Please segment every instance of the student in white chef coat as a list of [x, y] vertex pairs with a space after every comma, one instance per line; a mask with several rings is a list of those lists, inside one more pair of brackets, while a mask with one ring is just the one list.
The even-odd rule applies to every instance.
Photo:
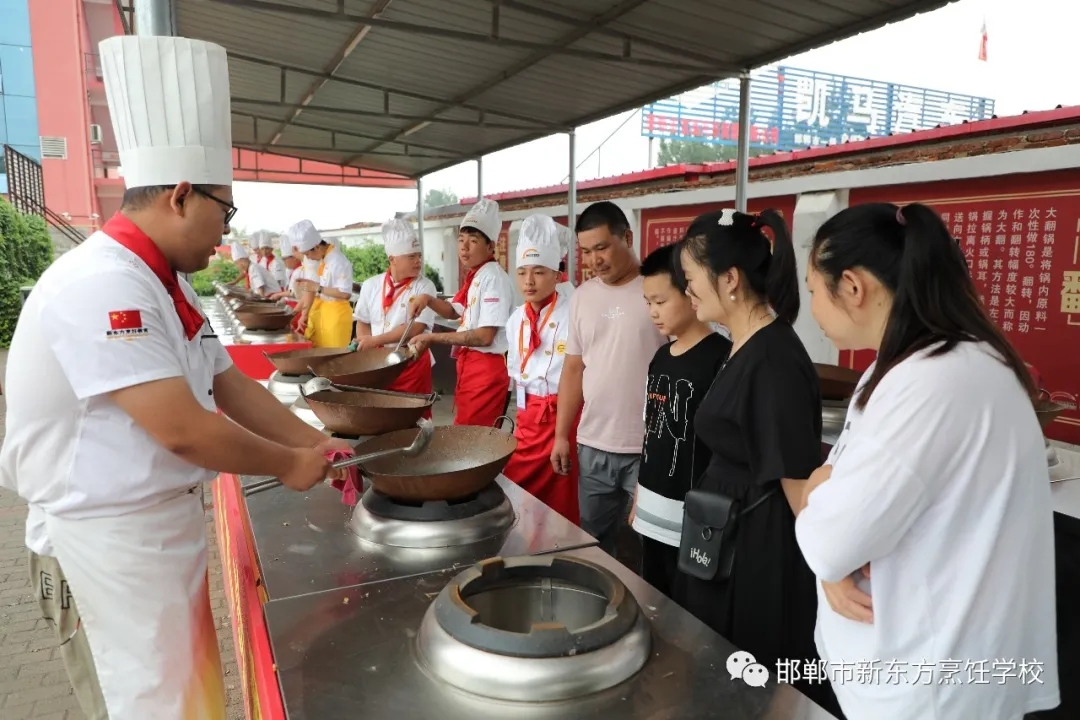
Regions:
[[[363, 283], [355, 309], [356, 331], [355, 349], [361, 350], [380, 347], [392, 347], [398, 343], [408, 324], [408, 307], [410, 299], [419, 295], [435, 296], [438, 292], [432, 281], [422, 275], [423, 262], [420, 244], [410, 223], [397, 217], [382, 226], [382, 237], [389, 264], [387, 272], [370, 278]], [[432, 392], [432, 366], [435, 360], [429, 351], [415, 359], [388, 389], [403, 392], [428, 394]], [[431, 330], [435, 321], [435, 312], [429, 308], [424, 308], [409, 331], [409, 339]]]
[[101, 42], [100, 55], [107, 97], [127, 187], [121, 209], [100, 231], [46, 269], [23, 309], [11, 345], [6, 371], [7, 435], [0, 451], [0, 485], [17, 491], [29, 504], [26, 532], [33, 586], [45, 620], [54, 628], [60, 654], [85, 715], [93, 720], [216, 720], [225, 718], [225, 699], [217, 640], [208, 592], [203, 484], [220, 472], [278, 476], [288, 488], [307, 489], [327, 477], [326, 451], [341, 447], [288, 412], [269, 392], [237, 370], [198, 307], [195, 291], [178, 275], [206, 268], [233, 215], [229, 78], [225, 50], [218, 45], [176, 37], [118, 36]]
[[257, 239], [257, 252], [261, 263], [272, 274], [280, 288], [286, 288], [288, 284], [288, 278], [285, 265], [282, 260], [275, 255], [275, 236], [270, 231], [260, 230], [254, 234], [253, 239]]
[[821, 657], [828, 662], [897, 664], [900, 675], [858, 673], [832, 685], [848, 720], [1015, 719], [1059, 704], [1055, 599], [1054, 523], [1044, 440], [1031, 402], [1035, 386], [1022, 360], [984, 310], [962, 254], [935, 210], [927, 206], [875, 203], [842, 210], [819, 229], [811, 245], [807, 278], [813, 315], [831, 341], [841, 350], [876, 349], [878, 357], [859, 382], [843, 431], [827, 462], [806, 483], [807, 503], [796, 519], [796, 537], [807, 563], [820, 580], [816, 640]]
[[513, 286], [509, 277], [493, 256], [502, 225], [497, 202], [482, 197], [468, 212], [459, 226], [458, 257], [468, 274], [450, 303], [433, 295], [417, 295], [410, 300], [410, 314], [418, 314], [428, 307], [446, 319], [462, 319], [458, 331], [450, 333], [426, 333], [415, 337], [411, 344], [420, 354], [432, 343], [454, 345], [451, 355], [457, 359], [457, 376], [455, 390], [455, 424], [491, 427], [506, 410], [509, 382], [505, 359], [508, 348], [505, 325], [513, 309]]
[[517, 409], [515, 435], [518, 441], [517, 448], [503, 472], [506, 476], [575, 524], [579, 521], [576, 453], [572, 453], [570, 473], [557, 474], [550, 461], [555, 436], [558, 390], [570, 327], [570, 302], [568, 297], [557, 291], [561, 253], [558, 226], [549, 216], [536, 214], [523, 219], [518, 239], [516, 278], [518, 287], [527, 302], [513, 312], [506, 326], [509, 343], [507, 366], [514, 388]]
[[282, 290], [270, 297], [277, 300], [283, 299], [290, 307], [295, 307], [303, 292], [300, 284], [303, 279], [303, 256], [294, 249], [287, 235], [283, 234], [278, 239], [280, 253], [286, 272], [286, 281], [282, 286]]
[[234, 243], [231, 247], [232, 258], [235, 265], [247, 277], [247, 287], [255, 294], [261, 296], [269, 296], [281, 291], [281, 287], [265, 265], [260, 263], [257, 257], [253, 261], [248, 252], [240, 243]]
[[299, 328], [316, 348], [346, 348], [352, 339], [353, 328], [351, 300], [353, 280], [353, 266], [341, 250], [329, 242], [325, 241], [310, 221], [302, 220], [285, 231], [292, 245], [316, 266], [314, 276], [305, 272], [305, 278], [311, 282], [314, 289], [307, 290], [300, 306]]

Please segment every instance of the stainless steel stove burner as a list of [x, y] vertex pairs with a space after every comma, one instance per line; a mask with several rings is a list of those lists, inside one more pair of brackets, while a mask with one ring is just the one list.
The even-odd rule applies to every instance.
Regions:
[[267, 381], [267, 388], [285, 404], [290, 405], [300, 398], [300, 389], [304, 383], [310, 381], [313, 376], [309, 375], [287, 375], [276, 370]]
[[515, 517], [512, 505], [500, 488], [494, 484], [470, 501], [454, 505], [447, 503], [427, 503], [422, 506], [401, 504], [367, 489], [361, 502], [357, 504], [349, 521], [349, 529], [363, 540], [383, 546], [417, 549], [426, 549], [463, 546], [500, 536], [512, 527]]
[[278, 331], [252, 330], [245, 328], [237, 322], [237, 332], [236, 337], [241, 341], [252, 344], [279, 344], [289, 342], [293, 337], [291, 333]]
[[651, 653], [651, 635], [648, 621], [631, 593], [613, 573], [596, 564], [569, 555], [488, 559], [465, 571], [445, 586], [426, 612], [417, 637], [420, 660], [433, 676], [467, 693], [500, 700], [518, 702], [545, 702], [566, 700], [596, 693], [628, 680], [644, 667]]
[[322, 430], [325, 426], [318, 418], [303, 397], [299, 395], [299, 389], [297, 389], [295, 399], [290, 406], [291, 412], [312, 427]]

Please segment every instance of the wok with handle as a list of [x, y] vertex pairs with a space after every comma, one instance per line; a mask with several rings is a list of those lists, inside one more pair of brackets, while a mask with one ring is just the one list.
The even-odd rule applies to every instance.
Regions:
[[310, 372], [309, 365], [314, 361], [333, 358], [349, 353], [345, 348], [300, 348], [302, 349], [289, 350], [270, 353], [263, 353], [267, 360], [279, 371], [288, 375], [305, 375]]
[[[376, 492], [400, 501], [417, 502], [461, 499], [474, 494], [491, 484], [503, 470], [518, 445], [513, 435], [493, 427], [469, 426], [441, 426], [435, 428], [430, 444], [422, 453], [412, 457], [388, 456], [364, 463], [362, 470]], [[402, 446], [409, 442], [412, 430], [402, 430], [369, 439], [357, 446], [357, 452], [373, 452]]]
[[392, 350], [388, 348], [375, 348], [353, 352], [342, 356], [311, 362], [309, 368], [312, 374], [329, 380], [336, 385], [345, 385], [381, 389], [385, 388], [392, 384], [408, 366], [410, 361], [393, 362], [391, 358]]
[[862, 375], [859, 371], [835, 365], [815, 363], [819, 381], [821, 399], [826, 400], [847, 400], [851, 398]]
[[[390, 456], [409, 457], [414, 457], [421, 454], [430, 444], [433, 434], [434, 426], [430, 420], [422, 419], [415, 424], [420, 428], [409, 445], [378, 449], [334, 462], [331, 466], [335, 470], [348, 468], [354, 466], [361, 466], [367, 462]], [[274, 478], [268, 480], [257, 482], [243, 488], [245, 496], [250, 496], [282, 485], [280, 479]], [[410, 429], [406, 433], [413, 434]]]
[[343, 391], [332, 389], [321, 390], [311, 393], [301, 387], [301, 394], [312, 411], [328, 430], [346, 435], [362, 436], [377, 435], [413, 427], [432, 406], [436, 398], [435, 394], [427, 395], [417, 395], [360, 389]]
[[293, 318], [292, 313], [272, 312], [274, 313], [236, 311], [235, 316], [238, 322], [245, 328], [249, 330], [284, 330], [288, 328]]

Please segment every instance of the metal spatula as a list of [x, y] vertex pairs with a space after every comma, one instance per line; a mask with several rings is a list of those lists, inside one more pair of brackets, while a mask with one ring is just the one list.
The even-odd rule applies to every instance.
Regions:
[[[392, 448], [344, 459], [333, 463], [331, 467], [335, 469], [342, 469], [362, 464], [375, 459], [399, 453], [407, 457], [414, 457], [422, 453], [429, 445], [435, 428], [431, 420], [422, 418], [416, 422], [420, 430], [411, 444], [403, 448]], [[280, 479], [275, 478], [247, 485], [243, 488], [244, 494], [247, 497], [281, 485]]]
[[393, 364], [404, 362], [411, 358], [411, 353], [407, 351], [402, 353], [402, 347], [407, 340], [411, 329], [416, 319], [414, 316], [407, 325], [401, 337], [391, 353], [387, 356], [387, 360]]

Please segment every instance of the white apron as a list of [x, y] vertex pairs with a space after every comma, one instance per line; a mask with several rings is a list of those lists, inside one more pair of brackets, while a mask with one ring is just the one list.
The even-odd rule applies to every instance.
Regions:
[[121, 516], [75, 520], [46, 516], [46, 526], [57, 557], [77, 602], [94, 660], [110, 720], [224, 720], [226, 703], [219, 650], [208, 592], [207, 559], [202, 486], [150, 508]]

